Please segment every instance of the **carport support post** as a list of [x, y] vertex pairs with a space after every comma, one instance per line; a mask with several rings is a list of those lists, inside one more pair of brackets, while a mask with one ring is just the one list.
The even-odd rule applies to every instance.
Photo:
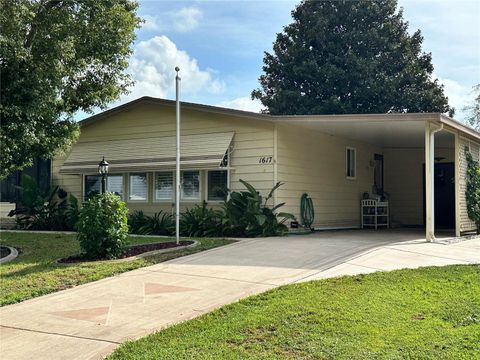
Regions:
[[426, 239], [429, 243], [435, 240], [435, 229], [434, 184], [434, 169], [435, 165], [434, 156], [434, 137], [435, 133], [443, 129], [443, 123], [440, 127], [436, 127], [428, 121], [425, 124], [425, 187], [426, 209]]
[[425, 184], [426, 206], [426, 239], [429, 243], [434, 240], [434, 135], [432, 132], [430, 121], [429, 123], [427, 120], [425, 128]]
[[460, 205], [461, 192], [460, 187], [460, 177], [461, 179], [460, 170], [460, 143], [459, 134], [457, 131], [455, 134], [455, 158], [454, 162], [455, 170], [455, 177], [454, 181], [455, 185], [455, 229], [456, 237], [461, 237], [461, 230]]

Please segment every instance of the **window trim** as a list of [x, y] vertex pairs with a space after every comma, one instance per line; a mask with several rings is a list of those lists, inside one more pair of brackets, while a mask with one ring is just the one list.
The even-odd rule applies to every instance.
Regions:
[[[345, 175], [347, 180], [356, 180], [357, 176], [357, 151], [356, 147], [346, 146], [345, 153]], [[353, 151], [354, 157], [353, 170], [354, 176], [348, 176], [349, 164], [348, 159], [348, 155], [349, 151]]]
[[[127, 188], [128, 192], [126, 197], [126, 201], [132, 203], [148, 203], [150, 199], [150, 192], [149, 188], [150, 188], [149, 184], [150, 180], [149, 172], [129, 172], [128, 175], [128, 183]], [[147, 184], [146, 199], [144, 200], [134, 200], [130, 199], [131, 191], [131, 176], [138, 174], [145, 174], [146, 176], [146, 186]]]
[[[153, 173], [153, 179], [152, 192], [153, 190], [152, 197], [152, 201], [156, 203], [174, 203], [175, 201], [176, 193], [175, 184], [176, 186], [175, 172], [173, 171], [156, 171], [154, 172]], [[156, 196], [156, 175], [160, 173], [171, 173], [172, 177], [172, 189], [173, 187], [172, 197], [169, 199], [157, 199]]]
[[209, 203], [219, 204], [224, 202], [224, 201], [228, 200], [228, 193], [227, 196], [224, 200], [209, 200], [209, 173], [213, 171], [225, 171], [227, 175], [226, 182], [227, 190], [229, 187], [229, 183], [228, 185], [229, 179], [229, 170], [228, 170], [224, 168], [215, 168], [211, 169], [207, 169], [206, 171], [205, 183], [205, 201]]
[[[180, 191], [180, 202], [189, 203], [201, 203], [202, 201], [202, 188], [203, 184], [202, 177], [202, 170], [198, 169], [198, 170], [193, 169], [189, 169], [187, 170], [181, 170], [180, 177], [180, 184], [181, 188]], [[184, 172], [198, 172], [199, 178], [199, 185], [198, 190], [199, 194], [198, 198], [184, 198], [183, 195], [183, 176]]]

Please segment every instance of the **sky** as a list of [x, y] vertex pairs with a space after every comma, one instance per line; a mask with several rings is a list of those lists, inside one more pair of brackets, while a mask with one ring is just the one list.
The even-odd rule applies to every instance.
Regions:
[[[247, 0], [239, 1], [217, 0], [213, 1], [141, 1], [138, 13], [145, 21], [137, 33], [137, 39], [133, 45], [133, 54], [130, 59], [128, 71], [135, 82], [131, 92], [108, 106], [112, 107], [143, 96], [150, 96], [171, 99], [175, 98], [175, 66], [179, 66], [182, 82], [181, 100], [258, 112], [262, 107], [259, 101], [251, 101], [250, 92], [259, 86], [258, 79], [262, 72], [264, 50], [270, 52], [277, 33], [292, 21], [291, 12], [299, 1], [282, 0], [260, 1]], [[424, 37], [423, 51], [432, 53], [435, 77], [443, 84], [451, 106], [456, 108], [456, 119], [463, 120], [466, 114], [461, 109], [473, 99], [472, 86], [480, 83], [480, 1], [452, 0], [399, 0], [399, 4], [404, 10], [404, 17], [409, 23], [409, 33], [420, 29]], [[78, 113], [76, 118], [83, 119], [88, 114]]]

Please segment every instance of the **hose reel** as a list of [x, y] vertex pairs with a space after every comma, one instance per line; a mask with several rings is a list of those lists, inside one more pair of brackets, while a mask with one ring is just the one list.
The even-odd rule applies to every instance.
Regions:
[[303, 226], [308, 229], [312, 229], [312, 225], [314, 221], [314, 211], [313, 202], [311, 198], [309, 197], [307, 193], [305, 193], [301, 196], [300, 213], [301, 221]]

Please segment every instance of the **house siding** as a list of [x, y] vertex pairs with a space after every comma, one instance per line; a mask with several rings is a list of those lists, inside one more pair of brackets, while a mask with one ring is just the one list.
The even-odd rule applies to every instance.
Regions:
[[[233, 143], [233, 150], [230, 156], [230, 170], [231, 190], [244, 190], [243, 185], [238, 180], [242, 179], [249, 182], [262, 194], [266, 194], [271, 189], [273, 182], [273, 164], [259, 164], [259, 158], [263, 156], [273, 156], [273, 144], [274, 126], [271, 122], [232, 116], [182, 109], [182, 135], [189, 135], [208, 134], [214, 137], [216, 133], [234, 132]], [[146, 103], [137, 105], [127, 110], [112, 115], [99, 121], [82, 127], [78, 144], [89, 142], [107, 142], [113, 140], [137, 140], [140, 144], [143, 138], [175, 136], [175, 108]], [[52, 173], [53, 183], [60, 186], [77, 197], [82, 199], [82, 175], [67, 175], [58, 173], [67, 156], [59, 156], [54, 160]], [[127, 207], [131, 210], [142, 210], [149, 214], [160, 210], [173, 211], [173, 202], [163, 202], [153, 201], [153, 173], [149, 173], [148, 188], [149, 199], [145, 202], [133, 202], [126, 199]], [[182, 202], [181, 206], [183, 210], [205, 200], [206, 190], [206, 171], [201, 171], [201, 180], [200, 184], [202, 197], [198, 202]], [[128, 175], [124, 174], [124, 194], [128, 188]], [[103, 155], [108, 162], [109, 154], [108, 149], [106, 154], [98, 154], [99, 162]], [[145, 150], [144, 158], [153, 157], [156, 155]], [[212, 207], [220, 204], [212, 202]], [[112, 154], [116, 149], [111, 149]]]
[[[286, 203], [282, 211], [291, 212], [300, 220], [300, 199], [303, 193], [307, 193], [312, 198], [315, 211], [314, 227], [321, 228], [360, 227], [360, 201], [364, 192], [371, 193], [373, 184], [373, 168], [371, 164], [375, 153], [382, 154], [381, 148], [365, 143], [332, 136], [319, 132], [289, 125], [278, 124], [277, 129], [277, 156], [276, 163], [278, 180], [285, 183], [277, 192], [276, 203]], [[346, 146], [356, 148], [356, 180], [350, 180], [345, 177]]]

